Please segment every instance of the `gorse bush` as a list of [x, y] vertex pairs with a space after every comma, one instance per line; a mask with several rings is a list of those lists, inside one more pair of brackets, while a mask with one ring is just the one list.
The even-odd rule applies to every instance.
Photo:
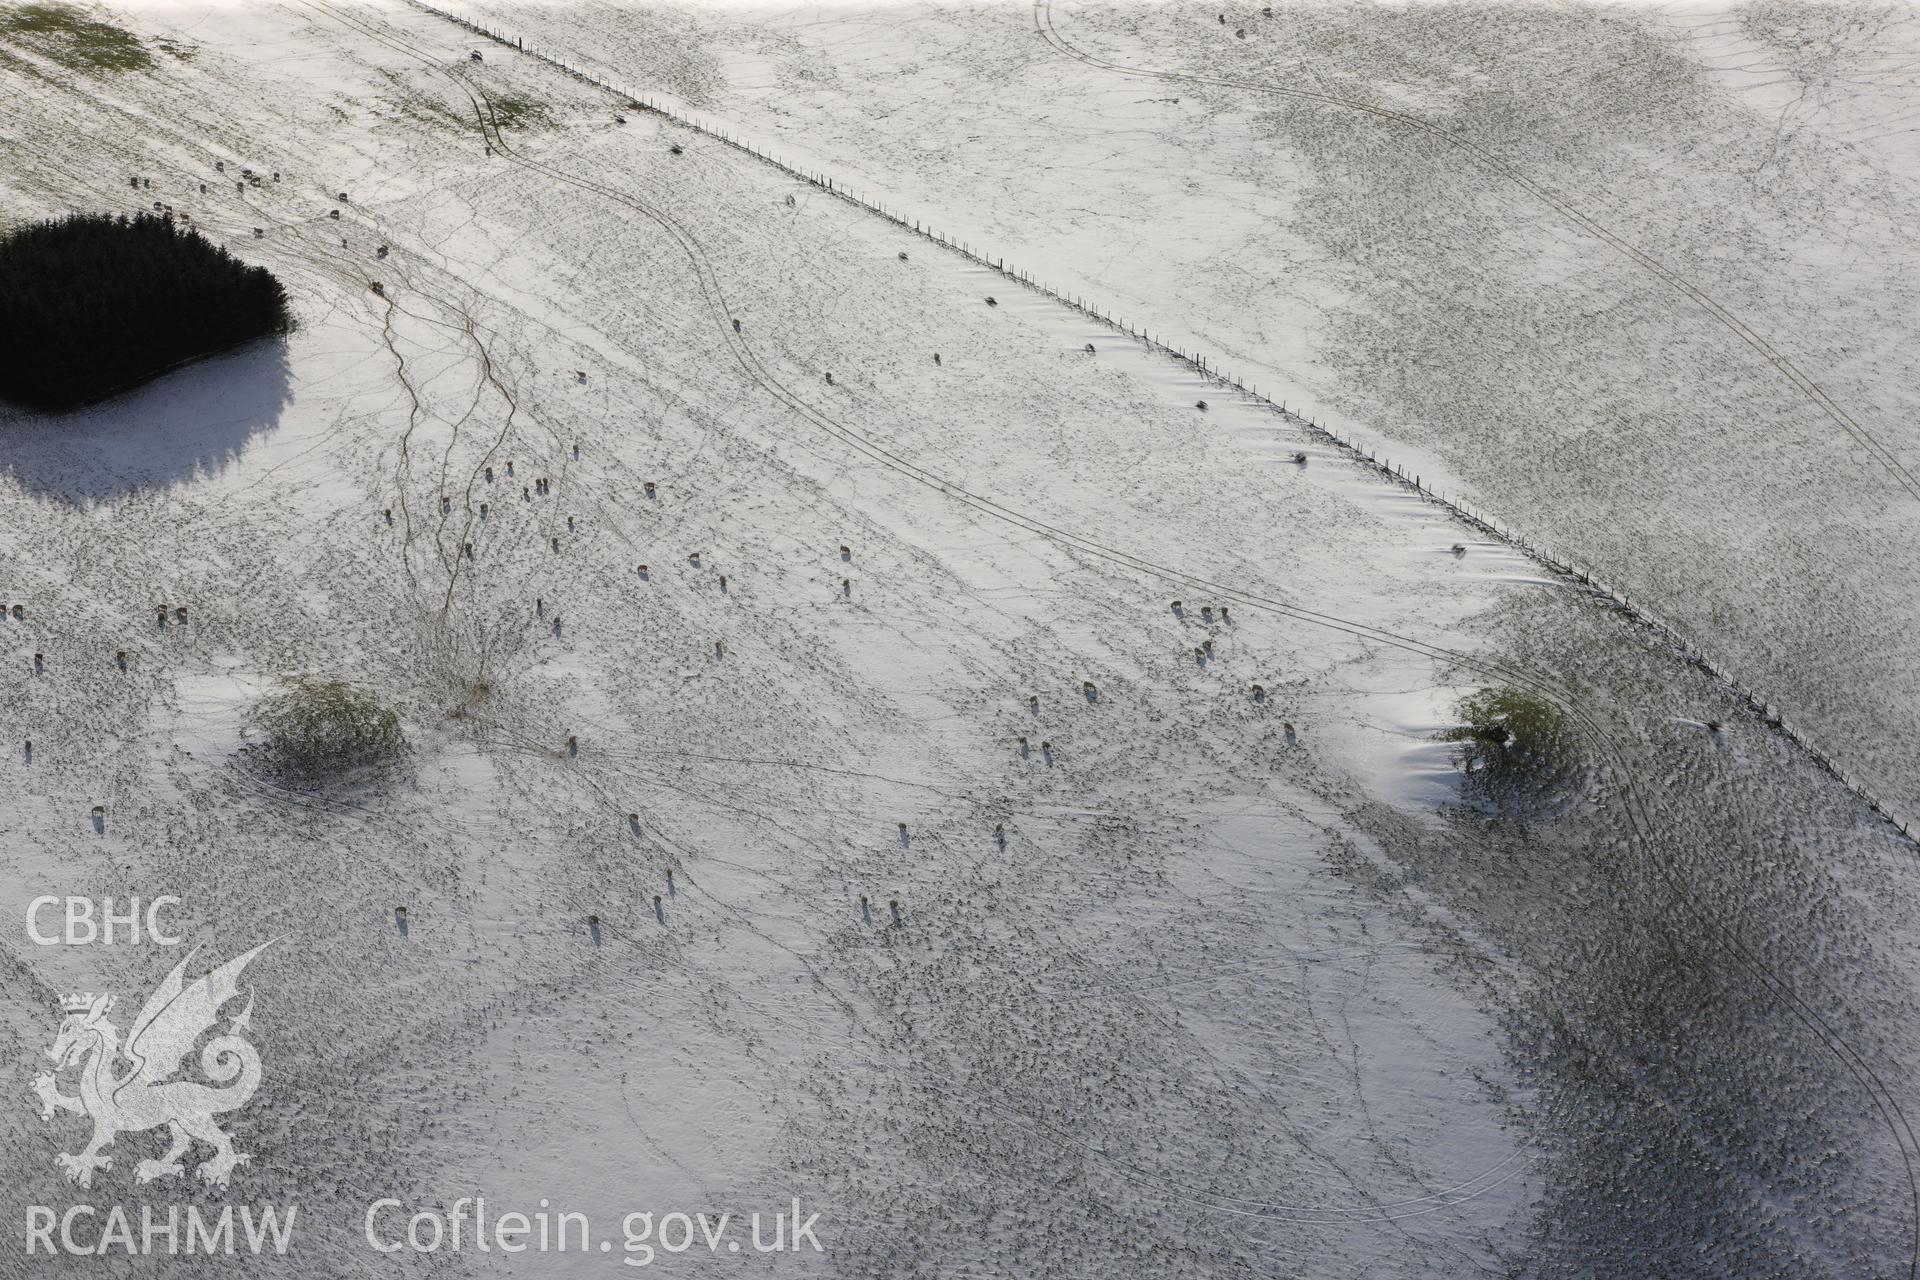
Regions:
[[1487, 809], [1516, 816], [1547, 816], [1562, 809], [1582, 791], [1588, 771], [1576, 732], [1559, 706], [1531, 694], [1511, 688], [1484, 689], [1462, 700], [1457, 710], [1463, 724], [1439, 735], [1444, 740], [1462, 744], [1458, 758], [1466, 796]]
[[144, 214], [136, 216], [79, 215], [27, 225], [0, 236], [0, 398], [34, 409], [56, 411], [86, 404], [125, 390], [187, 360], [226, 349], [251, 339], [288, 331], [292, 324], [284, 287], [264, 268], [248, 265], [168, 217]]
[[398, 715], [371, 695], [340, 681], [296, 680], [253, 707], [248, 731], [257, 739], [245, 748], [255, 762], [287, 783], [307, 788], [366, 776], [396, 762], [406, 749]]

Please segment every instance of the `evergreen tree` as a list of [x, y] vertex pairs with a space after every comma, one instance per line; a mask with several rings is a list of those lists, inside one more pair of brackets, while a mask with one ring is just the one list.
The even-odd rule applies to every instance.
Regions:
[[0, 236], [0, 399], [43, 411], [70, 409], [124, 391], [186, 361], [217, 353], [257, 337], [288, 331], [293, 326], [284, 288], [268, 270], [244, 263], [167, 215], [82, 214], [31, 224]]

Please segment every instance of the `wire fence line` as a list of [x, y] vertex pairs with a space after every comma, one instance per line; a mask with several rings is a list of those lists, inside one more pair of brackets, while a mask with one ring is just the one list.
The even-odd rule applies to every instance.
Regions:
[[1450, 495], [1424, 484], [1424, 478], [1310, 415], [1291, 410], [1234, 374], [1221, 370], [1203, 352], [1191, 351], [1072, 292], [1063, 292], [995, 254], [867, 196], [830, 175], [788, 162], [762, 147], [572, 63], [558, 53], [528, 46], [524, 39], [421, 0], [407, 0], [412, 6], [555, 68], [572, 77], [752, 157], [868, 213], [888, 221], [1031, 290], [1194, 371], [1205, 382], [1228, 389], [1333, 445], [1345, 456], [1441, 508], [1466, 525], [1521, 553], [1554, 575], [1606, 599], [1665, 649], [1739, 695], [1764, 723], [1789, 739], [1822, 769], [1912, 843], [1920, 845], [1911, 822], [1895, 815], [1877, 795], [1782, 716], [1778, 708], [1683, 637], [1678, 628], [1624, 590], [1599, 578], [1592, 569], [1506, 525], [1458, 494]]

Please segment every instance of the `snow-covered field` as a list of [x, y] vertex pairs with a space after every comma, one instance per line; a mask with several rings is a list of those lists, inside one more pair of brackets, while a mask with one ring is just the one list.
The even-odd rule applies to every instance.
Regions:
[[910, 211], [1303, 403], [1573, 560], [1595, 566], [1765, 697], [1899, 815], [1920, 821], [1920, 662], [1914, 601], [1920, 597], [1920, 446], [1911, 415], [1920, 394], [1914, 147], [1920, 31], [1911, 6], [1821, 5], [1150, 5], [1083, 3], [919, 5], [624, 5], [462, 0], [453, 8], [653, 93]]
[[[642, 1261], [671, 1273], [866, 1276], [1910, 1275], [1916, 1255], [1915, 847], [1737, 699], [1611, 605], [1363, 470], [1289, 422], [768, 165], [501, 48], [415, 7], [296, 2], [102, 10], [165, 52], [150, 74], [81, 75], [28, 48], [5, 48], [5, 218], [166, 203], [289, 284], [302, 328], [76, 417], [0, 422], [4, 685], [14, 735], [0, 759], [0, 905], [15, 918], [0, 1041], [15, 1084], [0, 1130], [8, 1250], [35, 1206], [299, 1205], [290, 1254], [302, 1275], [588, 1274]], [[276, 938], [245, 975], [264, 1083], [228, 1126], [251, 1158], [226, 1185], [134, 1178], [165, 1138], [126, 1132], [85, 1189], [54, 1164], [87, 1138], [81, 1117], [42, 1118], [32, 1088], [69, 991], [114, 991], [130, 1016], [185, 949], [36, 945], [24, 923], [36, 897], [179, 897], [173, 918], [208, 967]], [[266, 782], [242, 754], [246, 708], [293, 675], [349, 679], [402, 709], [412, 748], [402, 776], [346, 791], [295, 793]], [[1450, 728], [1460, 698], [1483, 687], [1525, 688], [1567, 716], [1580, 768], [1554, 803], [1500, 817], [1463, 803]], [[587, 1214], [587, 1250], [379, 1252], [366, 1235], [397, 1241], [411, 1212], [478, 1196], [501, 1212]], [[927, 157], [962, 146], [965, 104], [1078, 75], [1030, 33], [1015, 65], [926, 44], [955, 103]], [[285, 1271], [252, 1256], [124, 1258], [23, 1255], [24, 1274]], [[736, 1215], [729, 1241], [648, 1255], [621, 1233], [628, 1213]], [[822, 1249], [759, 1253], [742, 1222], [798, 1203]], [[681, 12], [682, 46], [721, 60], [737, 27]], [[1176, 275], [1114, 241], [1113, 291]], [[810, 143], [840, 171], [886, 158], [818, 131]], [[1747, 527], [1648, 510], [1733, 548]], [[1862, 732], [1857, 759], [1897, 759], [1913, 740]], [[930, 209], [960, 228], [990, 184]], [[589, 42], [639, 82], [608, 33]], [[240, 167], [279, 176], [237, 192]], [[980, 9], [918, 19], [987, 24]]]

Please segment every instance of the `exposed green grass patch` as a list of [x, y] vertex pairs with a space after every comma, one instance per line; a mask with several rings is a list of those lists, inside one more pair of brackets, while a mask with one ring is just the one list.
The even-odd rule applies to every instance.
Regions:
[[0, 38], [8, 39], [33, 52], [80, 71], [144, 71], [153, 68], [154, 59], [140, 39], [129, 31], [92, 18], [78, 6], [54, 3], [33, 3], [0, 7]]
[[499, 127], [519, 130], [549, 127], [552, 123], [550, 111], [546, 103], [520, 95], [506, 95], [490, 99], [493, 118]]

